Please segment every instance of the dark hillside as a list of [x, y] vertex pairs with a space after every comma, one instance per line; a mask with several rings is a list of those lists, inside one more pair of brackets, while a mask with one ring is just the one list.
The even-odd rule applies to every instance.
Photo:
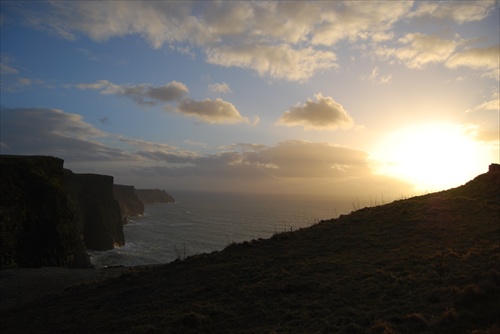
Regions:
[[119, 278], [96, 284], [81, 285], [22, 307], [7, 309], [1, 316], [1, 333], [117, 333], [342, 333], [498, 333], [500, 314], [500, 199], [498, 191], [500, 172], [489, 172], [460, 187], [447, 191], [411, 198], [372, 208], [367, 208], [298, 231], [278, 234], [269, 239], [229, 245], [224, 251], [195, 256], [158, 267], [131, 269]]

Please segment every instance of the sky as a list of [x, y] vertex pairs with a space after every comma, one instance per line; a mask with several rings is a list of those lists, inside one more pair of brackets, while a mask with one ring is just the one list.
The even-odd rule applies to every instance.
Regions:
[[169, 190], [186, 190], [342, 195], [405, 196], [456, 187], [487, 171], [490, 163], [499, 163], [499, 1], [334, 1], [328, 2], [246, 1], [189, 2], [161, 1], [1, 1], [1, 40], [1, 154], [53, 155], [65, 159], [65, 167], [79, 173], [97, 173], [115, 176], [115, 183]]

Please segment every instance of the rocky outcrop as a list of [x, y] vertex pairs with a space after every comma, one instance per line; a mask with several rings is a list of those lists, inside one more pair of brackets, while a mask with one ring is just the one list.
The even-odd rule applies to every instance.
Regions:
[[496, 170], [496, 172], [500, 171], [500, 164], [494, 163], [493, 163], [489, 165], [489, 171], [491, 172], [495, 172]]
[[113, 194], [113, 177], [93, 174], [77, 174], [63, 168], [64, 161], [58, 158], [45, 156], [13, 156], [1, 155], [0, 160], [1, 173], [0, 184], [1, 191], [0, 212], [0, 267], [32, 267], [49, 266], [90, 267], [90, 262], [87, 249], [103, 250], [112, 249], [115, 245], [124, 245], [124, 238], [119, 205]]
[[143, 215], [144, 211], [144, 204], [138, 197], [135, 193], [135, 189], [134, 186], [122, 185], [116, 185], [116, 183], [113, 187], [114, 197], [118, 202], [120, 206], [122, 221], [123, 225], [127, 223], [127, 218], [130, 217], [139, 216]]
[[163, 190], [155, 189], [136, 189], [135, 192], [136, 194], [139, 198], [144, 204], [161, 203], [166, 203], [175, 202], [175, 199], [169, 194]]
[[0, 185], [1, 190], [0, 213], [0, 267], [28, 267], [51, 266], [90, 267], [90, 262], [86, 249], [83, 236], [83, 220], [80, 214], [79, 204], [70, 196], [67, 181], [68, 172], [63, 167], [63, 160], [54, 157], [36, 156], [8, 156], [2, 155], [0, 159], [1, 172]]
[[72, 173], [68, 175], [68, 182], [71, 188], [72, 193], [75, 197], [80, 205], [81, 215], [84, 221], [84, 227], [83, 232], [86, 248], [94, 250], [107, 250], [112, 249], [116, 246], [122, 246], [125, 242], [123, 231], [120, 207], [113, 194], [113, 176], [93, 174], [74, 174]]

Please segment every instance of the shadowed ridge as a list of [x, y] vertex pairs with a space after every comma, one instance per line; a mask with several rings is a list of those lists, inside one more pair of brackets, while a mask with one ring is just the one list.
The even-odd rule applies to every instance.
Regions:
[[500, 197], [500, 170], [490, 170], [489, 172], [479, 175], [472, 180], [461, 186], [442, 192], [449, 196], [463, 196], [471, 198], [478, 198], [486, 200], [498, 200]]

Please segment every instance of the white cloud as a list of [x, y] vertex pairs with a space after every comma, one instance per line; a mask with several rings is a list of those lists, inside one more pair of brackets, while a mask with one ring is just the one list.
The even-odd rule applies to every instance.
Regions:
[[[68, 39], [75, 39], [81, 33], [97, 41], [134, 34], [142, 36], [156, 49], [168, 44], [171, 48], [192, 54], [192, 47], [199, 47], [206, 53], [206, 62], [228, 67], [239, 67], [254, 70], [261, 76], [294, 81], [305, 81], [320, 71], [338, 67], [335, 53], [316, 47], [321, 46], [333, 46], [342, 41], [353, 42], [363, 40], [377, 44], [394, 39], [393, 27], [396, 22], [409, 18], [430, 17], [438, 19], [451, 19], [459, 23], [482, 20], [489, 15], [495, 6], [495, 1], [433, 2], [393, 2], [217, 2], [51, 2], [49, 15], [25, 11], [26, 20], [33, 26], [50, 31]], [[397, 60], [412, 68], [419, 68], [429, 63], [444, 62], [455, 50], [456, 42], [418, 33], [411, 33], [399, 39], [400, 47], [377, 47], [376, 52], [380, 57]]]
[[305, 81], [319, 71], [337, 67], [335, 54], [317, 46], [332, 46], [343, 40], [353, 41], [371, 39], [378, 42], [392, 38], [391, 28], [395, 22], [404, 17], [411, 8], [411, 2], [372, 3], [344, 2], [154, 2], [109, 1], [105, 2], [49, 2], [50, 10], [46, 12], [25, 12], [26, 21], [33, 26], [51, 32], [68, 39], [76, 39], [81, 33], [97, 41], [105, 41], [111, 38], [135, 34], [142, 36], [156, 49], [166, 44], [176, 50], [188, 50], [192, 55], [192, 47], [199, 47], [206, 55], [207, 62], [223, 66], [234, 66], [254, 70], [262, 76], [293, 81]]
[[398, 43], [402, 46], [393, 48], [387, 47], [376, 47], [375, 54], [384, 59], [395, 59], [409, 67], [418, 69], [428, 64], [439, 63], [445, 62], [453, 53], [457, 47], [457, 43], [453, 40], [448, 40], [432, 35], [426, 35], [419, 33], [410, 33], [399, 39]]
[[250, 123], [249, 119], [241, 116], [239, 112], [233, 104], [218, 98], [214, 100], [209, 99], [205, 99], [201, 101], [197, 101], [187, 98], [181, 101], [177, 106], [176, 111], [184, 115], [195, 117], [204, 122], [214, 124]]
[[294, 49], [286, 44], [279, 45], [248, 45], [228, 46], [213, 48], [209, 49], [207, 53], [207, 62], [227, 67], [235, 67], [248, 68], [256, 71], [261, 76], [267, 76], [277, 79], [284, 79], [292, 81], [304, 81], [312, 77], [315, 73], [320, 71], [338, 67], [336, 63], [336, 56], [333, 52], [316, 50], [310, 47], [298, 49]]
[[222, 83], [218, 83], [210, 84], [208, 87], [208, 88], [211, 92], [218, 93], [231, 93], [232, 91], [230, 87], [227, 83], [223, 82]]
[[390, 39], [392, 35], [391, 29], [393, 24], [405, 16], [411, 8], [412, 3], [400, 1], [396, 2], [383, 2], [375, 1], [371, 2], [363, 1], [348, 1], [344, 2], [334, 3], [335, 9], [323, 11], [321, 15], [324, 19], [319, 21], [312, 33], [312, 44], [333, 45], [341, 41], [346, 39], [352, 42], [354, 41], [371, 39], [375, 42]]
[[58, 2], [50, 4], [51, 10], [48, 16], [33, 12], [26, 13], [26, 18], [30, 25], [46, 30], [65, 38], [72, 40], [77, 38], [77, 33], [82, 33], [97, 41], [105, 41], [113, 37], [119, 37], [131, 34], [138, 34], [145, 38], [155, 48], [159, 48], [165, 44], [181, 41], [189, 41], [195, 44], [203, 43], [210, 39], [209, 32], [194, 15], [191, 15], [191, 4], [187, 2], [141, 2], [115, 1], [105, 2]]
[[[247, 118], [242, 116], [233, 104], [218, 98], [214, 100], [208, 99], [197, 101], [186, 97], [189, 91], [185, 85], [176, 81], [173, 81], [165, 85], [157, 87], [148, 84], [130, 85], [117, 85], [105, 80], [101, 80], [97, 82], [88, 84], [78, 84], [76, 88], [83, 89], [101, 90], [101, 94], [108, 95], [124, 96], [130, 98], [139, 105], [156, 105], [160, 103], [177, 102], [176, 108], [169, 105], [164, 106], [164, 111], [174, 111], [186, 116], [194, 117], [206, 123], [213, 124], [225, 124], [246, 123], [256, 125], [259, 121], [258, 117], [252, 122]], [[223, 83], [212, 87], [221, 90], [231, 90], [227, 84]]]
[[450, 19], [455, 21], [458, 23], [462, 23], [482, 20], [495, 8], [495, 0], [488, 1], [482, 0], [480, 1], [468, 1], [430, 2], [424, 1], [420, 2], [416, 2], [417, 6], [416, 10], [408, 15], [410, 17], [428, 17], [438, 19]]
[[330, 97], [325, 97], [320, 93], [315, 95], [317, 101], [316, 102], [309, 99], [302, 105], [296, 105], [292, 107], [281, 116], [276, 125], [289, 126], [303, 126], [306, 130], [310, 129], [323, 130], [334, 130], [338, 128], [342, 128], [346, 129], [353, 126], [354, 122], [350, 115], [344, 110], [343, 106], [335, 101]]
[[178, 101], [185, 97], [189, 92], [188, 88], [182, 83], [175, 81], [173, 81], [165, 85], [156, 87], [149, 84], [129, 85], [117, 85], [106, 80], [101, 80], [97, 82], [89, 84], [78, 84], [76, 88], [85, 89], [101, 90], [101, 94], [123, 96], [130, 98], [138, 104], [141, 105], [155, 105], [160, 102], [167, 102]]
[[475, 107], [473, 111], [480, 111], [497, 110], [497, 112], [500, 108], [500, 101], [498, 98], [494, 100], [487, 101]]
[[[336, 54], [331, 50], [341, 42], [350, 43], [365, 41], [365, 47], [373, 47], [375, 54], [384, 59], [400, 62], [411, 68], [420, 68], [428, 64], [445, 62], [453, 53], [457, 45], [455, 41], [418, 33], [411, 33], [399, 39], [399, 46], [380, 46], [385, 42], [389, 43], [396, 38], [395, 24], [404, 20], [420, 18], [448, 19], [460, 23], [482, 20], [488, 16], [495, 7], [496, 1], [458, 1], [447, 2], [375, 1], [261, 2], [218, 2], [122, 1], [74, 1], [43, 3], [51, 8], [45, 11], [24, 10], [25, 20], [34, 27], [52, 32], [64, 38], [75, 39], [83, 34], [96, 41], [105, 41], [112, 38], [130, 35], [139, 35], [150, 43], [153, 48], [169, 47], [182, 53], [196, 54], [194, 48], [198, 48], [209, 63], [227, 67], [238, 67], [256, 71], [260, 76], [293, 81], [306, 81], [317, 73], [338, 67]], [[498, 71], [492, 70], [486, 75], [498, 77]], [[390, 81], [390, 76], [379, 79], [384, 82]]]
[[378, 67], [375, 67], [369, 75], [362, 77], [363, 80], [367, 80], [374, 83], [384, 84], [389, 82], [393, 79], [391, 74], [381, 75]]
[[471, 110], [467, 110], [467, 112], [486, 111], [500, 111], [500, 101], [499, 92], [497, 91], [493, 93], [493, 95], [490, 100], [484, 102], [478, 105], [473, 109]]
[[449, 58], [446, 63], [446, 66], [450, 68], [455, 68], [463, 66], [486, 71], [484, 75], [490, 76], [499, 80], [499, 73], [500, 45], [495, 45], [485, 48], [472, 48], [456, 53]]

